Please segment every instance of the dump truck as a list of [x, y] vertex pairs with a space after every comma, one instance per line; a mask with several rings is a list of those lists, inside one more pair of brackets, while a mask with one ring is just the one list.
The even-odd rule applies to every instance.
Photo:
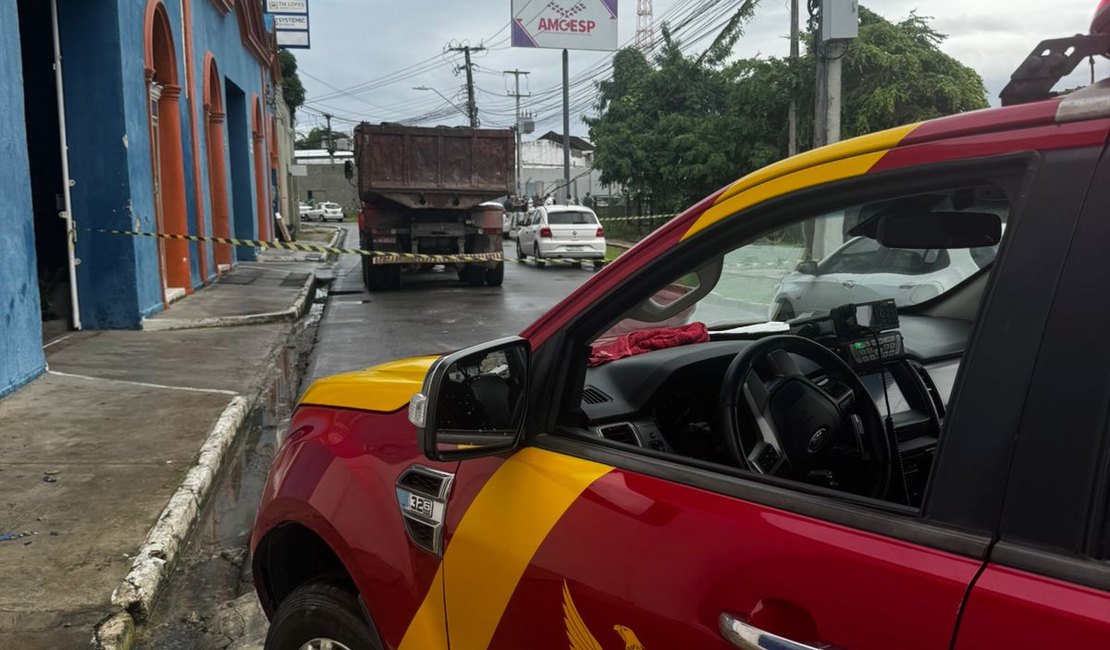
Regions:
[[348, 166], [348, 177], [356, 175], [362, 208], [359, 213], [360, 247], [376, 254], [363, 257], [363, 280], [369, 291], [399, 290], [404, 276], [442, 264], [457, 271], [459, 279], [473, 286], [501, 286], [504, 275], [502, 248], [502, 206], [492, 200], [509, 194], [514, 188], [514, 136], [512, 130], [479, 129], [460, 127], [414, 127], [398, 125], [361, 123], [355, 130], [354, 166]]

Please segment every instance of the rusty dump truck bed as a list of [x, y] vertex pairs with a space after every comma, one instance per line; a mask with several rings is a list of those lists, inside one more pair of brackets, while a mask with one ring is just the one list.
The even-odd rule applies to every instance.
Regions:
[[364, 123], [355, 128], [355, 158], [358, 170], [359, 195], [364, 202], [372, 202], [379, 196], [412, 208], [448, 208], [465, 209], [514, 191], [514, 133], [510, 130], [476, 129], [457, 127], [411, 127], [395, 125], [373, 125]]

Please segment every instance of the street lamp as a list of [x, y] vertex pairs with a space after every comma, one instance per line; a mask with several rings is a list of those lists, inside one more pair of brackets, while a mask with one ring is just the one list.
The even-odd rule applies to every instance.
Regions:
[[457, 105], [435, 88], [424, 86], [420, 86], [416, 87], [413, 87], [413, 90], [426, 91], [430, 91], [434, 92], [442, 98], [446, 102], [457, 110], [469, 119], [470, 119], [470, 115], [462, 108]]

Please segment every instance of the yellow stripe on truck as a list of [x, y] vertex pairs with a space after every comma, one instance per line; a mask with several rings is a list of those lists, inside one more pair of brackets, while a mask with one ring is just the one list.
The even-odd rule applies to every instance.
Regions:
[[426, 374], [438, 356], [427, 356], [400, 360], [382, 364], [363, 370], [340, 374], [320, 379], [313, 383], [300, 400], [299, 404], [384, 412], [393, 412], [407, 405], [415, 393], [421, 390]]
[[[448, 626], [451, 650], [479, 650], [487, 647], [522, 576], [539, 547], [569, 507], [592, 483], [612, 470], [610, 466], [534, 448], [525, 448], [512, 456], [495, 471], [467, 509], [445, 552], [441, 568], [450, 618]], [[420, 632], [443, 604], [429, 601], [440, 597], [433, 586], [402, 641], [401, 650], [415, 650], [435, 645], [421, 645], [427, 637]]]
[[443, 576], [444, 568], [442, 562], [437, 571], [421, 606], [410, 623], [399, 647], [400, 650], [447, 650], [447, 645], [445, 635], [446, 629], [444, 605]]
[[911, 124], [851, 139], [794, 156], [763, 168], [736, 181], [723, 192], [712, 207], [705, 211], [683, 235], [683, 240], [738, 212], [762, 202], [803, 189], [864, 174], [888, 151], [899, 143], [919, 125]]

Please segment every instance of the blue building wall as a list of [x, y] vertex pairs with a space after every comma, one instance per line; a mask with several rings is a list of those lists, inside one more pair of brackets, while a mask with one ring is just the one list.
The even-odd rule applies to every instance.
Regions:
[[[157, 230], [145, 73], [145, 0], [59, 0], [69, 128], [71, 174], [77, 184], [73, 189], [74, 213], [80, 227], [150, 231]], [[215, 55], [221, 76], [245, 91], [246, 100], [230, 114], [224, 124], [246, 125], [246, 136], [233, 138], [225, 131], [225, 165], [229, 178], [233, 237], [257, 239], [257, 219], [235, 215], [257, 214], [250, 140], [251, 93], [264, 97], [262, 66], [242, 44], [235, 11], [223, 15], [207, 0], [192, 1], [193, 83], [187, 83], [181, 2], [164, 2], [173, 35], [178, 83], [182, 88], [179, 110], [189, 234], [213, 233], [203, 105], [206, 51]], [[78, 246], [82, 322], [88, 329], [137, 328], [142, 318], [163, 309], [158, 242], [153, 239], [82, 233]], [[215, 278], [216, 268], [212, 245], [193, 243], [190, 248], [191, 279], [194, 289]], [[195, 105], [199, 177], [195, 174], [193, 133], [188, 101]], [[254, 259], [254, 249], [238, 248], [235, 259]], [[200, 256], [206, 257], [207, 277], [201, 277]], [[200, 186], [201, 205], [197, 205], [196, 185]]]
[[35, 256], [33, 213], [31, 203], [22, 85], [22, 68], [16, 0], [0, 0], [0, 198], [0, 252], [0, 320], [4, 334], [0, 339], [0, 396], [5, 394], [32, 379], [43, 371], [45, 364], [42, 348], [40, 307]]
[[[257, 214], [257, 202], [260, 198], [255, 195], [253, 160], [251, 153], [251, 98], [253, 94], [263, 99], [266, 95], [262, 83], [262, 70], [260, 64], [243, 45], [234, 11], [224, 15], [210, 2], [195, 0], [192, 4], [195, 78], [193, 90], [196, 94], [199, 120], [203, 121], [203, 98], [206, 71], [204, 65], [206, 53], [212, 53], [221, 77], [225, 111], [227, 115], [224, 124], [225, 168], [232, 179], [229, 183], [229, 202], [232, 236], [247, 239], [258, 239]], [[205, 207], [207, 232], [211, 233], [210, 190], [207, 173], [202, 173], [201, 177]], [[233, 109], [227, 97], [227, 80], [243, 92], [245, 101]], [[236, 247], [234, 251], [236, 260], [255, 260], [254, 248]], [[202, 123], [199, 129], [200, 160], [207, 161], [207, 144]], [[232, 124], [246, 125], [246, 137], [231, 139]], [[246, 188], [235, 182], [235, 178], [245, 174], [247, 181]], [[239, 215], [242, 211], [253, 215], [248, 221]], [[208, 268], [214, 272], [214, 264], [210, 263]], [[269, 175], [268, 170], [263, 170], [265, 177]], [[240, 163], [236, 168], [233, 158]], [[246, 167], [241, 160], [245, 155]]]

